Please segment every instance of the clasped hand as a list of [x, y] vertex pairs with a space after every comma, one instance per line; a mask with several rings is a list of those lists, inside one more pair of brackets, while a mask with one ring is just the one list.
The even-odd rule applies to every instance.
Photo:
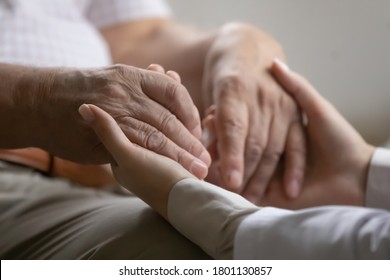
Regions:
[[284, 175], [283, 183], [285, 194], [291, 198], [298, 197], [304, 176], [306, 147], [300, 112], [294, 100], [276, 80], [271, 72], [272, 59], [276, 57], [283, 58], [283, 53], [279, 44], [271, 37], [257, 28], [245, 24], [233, 23], [223, 26], [213, 42], [206, 56], [205, 69], [203, 76], [204, 89], [203, 96], [203, 106], [207, 109], [204, 124], [207, 130], [212, 131], [216, 138], [206, 140], [207, 147], [213, 159], [207, 180], [240, 194], [256, 204], [260, 202], [277, 167], [284, 157]]
[[[282, 175], [277, 171], [272, 180], [266, 195], [260, 200], [259, 204], [293, 208], [300, 208], [319, 205], [336, 204], [363, 205], [368, 165], [374, 149], [368, 145], [346, 120], [338, 113], [336, 109], [317, 92], [305, 79], [290, 70], [281, 62], [275, 60], [272, 70], [277, 80], [284, 88], [297, 102], [307, 117], [308, 123], [306, 127], [308, 153], [306, 159], [309, 164], [303, 183], [303, 193], [296, 199], [292, 200], [286, 197], [282, 190]], [[184, 178], [189, 178], [193, 176], [174, 161], [133, 144], [128, 139], [112, 117], [101, 109], [92, 105], [85, 105], [80, 108], [80, 113], [84, 116], [92, 114], [92, 118], [84, 118], [96, 133], [113, 157], [112, 168], [118, 180], [126, 187], [138, 195], [164, 216], [166, 216], [166, 208], [170, 190], [175, 183]]]
[[[96, 135], [82, 120], [77, 112], [78, 107], [84, 103], [95, 104], [110, 114], [121, 128], [128, 139], [133, 143], [162, 155], [169, 157], [179, 163], [197, 177], [202, 179], [206, 176], [211, 159], [207, 151], [200, 141], [201, 129], [199, 113], [185, 87], [169, 76], [174, 74], [163, 75], [155, 71], [151, 71], [123, 65], [117, 65], [105, 68], [78, 70], [66, 68], [61, 69], [57, 68], [46, 70], [42, 74], [38, 71], [26, 76], [20, 84], [19, 93], [20, 104], [28, 104], [22, 114], [29, 117], [36, 138], [31, 145], [41, 148], [63, 158], [79, 162], [90, 163], [107, 163], [111, 161], [112, 157]], [[23, 86], [31, 88], [34, 84], [38, 92], [32, 96], [31, 102], [27, 99]], [[36, 75], [41, 76], [41, 82], [37, 83]]]

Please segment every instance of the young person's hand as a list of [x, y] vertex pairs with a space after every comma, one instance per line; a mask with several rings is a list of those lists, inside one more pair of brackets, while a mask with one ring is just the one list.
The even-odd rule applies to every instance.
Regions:
[[151, 206], [162, 215], [166, 218], [167, 205], [168, 197], [171, 189], [175, 183], [185, 178], [193, 178], [194, 176], [185, 169], [177, 162], [167, 157], [163, 156], [130, 142], [115, 120], [106, 112], [94, 105], [88, 104], [80, 106], [79, 111], [84, 120], [89, 124], [105, 147], [112, 156], [111, 163], [113, 174], [120, 184], [138, 196]]
[[321, 205], [338, 204], [345, 205], [363, 205], [369, 164], [374, 148], [365, 142], [352, 126], [341, 116], [339, 112], [312, 87], [304, 78], [288, 69], [282, 62], [276, 60], [273, 66], [273, 73], [282, 86], [297, 102], [307, 117], [307, 125], [306, 129], [308, 145], [307, 164], [306, 174], [301, 195], [296, 199], [290, 200], [283, 194], [281, 177], [276, 177], [271, 184], [269, 191], [261, 203], [278, 207], [295, 209]]

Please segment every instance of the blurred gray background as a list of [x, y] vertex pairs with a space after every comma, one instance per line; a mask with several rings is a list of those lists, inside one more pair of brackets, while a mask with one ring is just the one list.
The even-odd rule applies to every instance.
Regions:
[[305, 75], [320, 91], [324, 96], [331, 100], [343, 114], [363, 135], [370, 142], [374, 144], [382, 144], [390, 135], [390, 0], [329, 0], [325, 1], [315, 0], [200, 0], [195, 1], [185, 0], [168, 0], [178, 20], [205, 30], [209, 30], [229, 21], [242, 21], [256, 25], [271, 34], [283, 45], [290, 67]]

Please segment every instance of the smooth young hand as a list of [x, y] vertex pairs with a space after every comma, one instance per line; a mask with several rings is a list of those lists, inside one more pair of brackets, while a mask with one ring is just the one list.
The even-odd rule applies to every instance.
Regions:
[[135, 194], [147, 203], [158, 212], [165, 217], [167, 217], [167, 204], [170, 191], [174, 184], [184, 178], [193, 178], [194, 176], [185, 169], [178, 163], [167, 157], [158, 154], [130, 142], [115, 120], [106, 112], [94, 105], [90, 105], [83, 104], [79, 109], [80, 114], [83, 118], [92, 128], [112, 157], [111, 164], [112, 170], [115, 177], [121, 185]]
[[339, 112], [312, 87], [304, 78], [288, 69], [282, 62], [276, 61], [273, 66], [273, 73], [283, 87], [297, 102], [306, 115], [308, 123], [306, 129], [308, 145], [307, 164], [306, 174], [301, 195], [295, 200], [288, 199], [283, 193], [281, 176], [276, 176], [272, 182], [267, 194], [261, 203], [265, 205], [295, 209], [321, 205], [358, 205], [362, 206], [364, 202], [365, 190], [369, 165], [374, 149], [371, 145], [367, 144], [352, 126], [341, 116]]

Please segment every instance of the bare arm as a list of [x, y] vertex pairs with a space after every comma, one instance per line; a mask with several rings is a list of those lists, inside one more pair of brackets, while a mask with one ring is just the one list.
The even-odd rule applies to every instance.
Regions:
[[49, 70], [39, 70], [33, 67], [29, 67], [6, 64], [0, 64], [0, 94], [0, 148], [18, 148], [32, 146], [37, 144], [36, 134], [37, 124], [33, 116], [36, 112], [35, 103], [32, 97], [35, 96], [39, 97], [38, 91], [42, 90], [46, 87], [49, 87], [51, 74]]
[[38, 147], [62, 158], [83, 163], [107, 163], [112, 159], [92, 130], [85, 125], [77, 111], [78, 107], [84, 103], [96, 104], [112, 114], [118, 123], [126, 132], [126, 137], [141, 146], [174, 159], [197, 177], [204, 178], [207, 173], [207, 166], [210, 162], [209, 155], [200, 142], [193, 134], [200, 134], [200, 122], [198, 113], [186, 89], [174, 80], [158, 73], [133, 67], [121, 65], [92, 69], [52, 68], [38, 68], [1, 64], [0, 69], [0, 78], [3, 82], [0, 86], [0, 148], [13, 148]]

